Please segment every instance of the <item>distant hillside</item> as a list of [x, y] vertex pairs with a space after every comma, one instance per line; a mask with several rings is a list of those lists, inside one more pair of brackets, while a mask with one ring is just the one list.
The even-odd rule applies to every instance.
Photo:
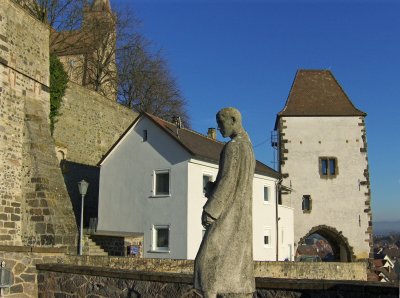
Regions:
[[396, 233], [400, 234], [400, 221], [376, 221], [374, 222], [373, 223], [373, 234], [376, 235], [386, 235], [392, 233]]

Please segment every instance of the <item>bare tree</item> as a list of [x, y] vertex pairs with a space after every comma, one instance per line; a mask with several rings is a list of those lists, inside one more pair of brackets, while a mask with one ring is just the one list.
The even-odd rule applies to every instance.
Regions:
[[137, 30], [139, 22], [132, 12], [128, 7], [113, 11], [91, 11], [93, 0], [13, 0], [22, 5], [42, 22], [46, 22], [53, 28], [51, 32], [50, 45], [51, 52], [59, 56], [71, 80], [95, 90], [103, 95], [139, 112], [145, 111], [167, 120], [171, 120], [173, 116], [180, 116], [185, 125], [189, 126], [189, 119], [186, 109], [186, 103], [178, 87], [175, 79], [171, 76], [165, 60], [160, 53], [151, 54], [149, 43]]
[[57, 30], [69, 30], [76, 29], [82, 21], [83, 8], [87, 0], [12, 0], [19, 4], [39, 20], [45, 23], [47, 23], [53, 28]]
[[159, 53], [153, 55], [147, 50], [148, 44], [141, 36], [137, 36], [132, 44], [127, 45], [118, 52], [117, 66], [119, 74], [118, 97], [120, 103], [133, 109], [140, 112], [147, 112], [169, 121], [175, 116], [180, 116], [185, 126], [190, 126], [188, 114], [186, 110], [186, 102], [181, 93], [174, 78], [170, 74], [166, 62]]

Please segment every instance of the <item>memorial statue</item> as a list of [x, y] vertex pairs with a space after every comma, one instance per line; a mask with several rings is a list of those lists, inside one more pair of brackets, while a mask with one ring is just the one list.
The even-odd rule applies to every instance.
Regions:
[[255, 289], [252, 244], [252, 195], [253, 179], [255, 168], [255, 160], [251, 142], [246, 132], [242, 126], [241, 115], [237, 109], [231, 108], [224, 108], [217, 113], [216, 118], [219, 130], [223, 137], [230, 137], [231, 139], [223, 148], [220, 157], [218, 174], [215, 182], [211, 182], [206, 188], [207, 203], [203, 206], [202, 223], [206, 231], [195, 260], [194, 277], [194, 288], [202, 293], [204, 298], [226, 297], [251, 297]]

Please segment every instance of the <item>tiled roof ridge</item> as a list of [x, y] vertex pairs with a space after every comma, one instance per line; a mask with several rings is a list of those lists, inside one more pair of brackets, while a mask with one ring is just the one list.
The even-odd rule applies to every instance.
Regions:
[[[330, 71], [331, 70], [325, 69], [302, 69], [302, 68], [297, 70], [288, 95], [286, 101], [284, 108], [279, 112], [279, 114], [283, 113], [286, 109], [289, 102], [289, 99], [293, 91], [294, 91], [293, 88], [298, 76], [301, 72], [327, 72], [333, 77], [334, 77]], [[348, 96], [345, 93], [346, 97]], [[336, 80], [335, 78], [335, 82], [337, 82]], [[343, 90], [342, 87], [341, 89]]]
[[[218, 140], [211, 138], [201, 133], [191, 129], [183, 127], [184, 128], [180, 128], [181, 130], [185, 130], [191, 133], [195, 134], [204, 138], [208, 140], [216, 142], [216, 143], [225, 144], [225, 142], [222, 142]], [[166, 120], [156, 116], [148, 113], [144, 113], [151, 117], [156, 118], [159, 120], [160, 120], [167, 123], [168, 124], [175, 126], [175, 124]]]
[[[329, 76], [337, 87], [339, 91], [342, 95], [342, 99], [349, 103], [354, 112], [358, 115], [366, 116], [366, 113], [358, 109], [350, 99], [349, 97], [330, 69], [305, 69], [301, 68], [296, 71], [295, 77], [292, 82], [285, 104], [283, 108], [277, 115], [277, 117], [283, 116], [286, 112], [287, 113], [293, 114], [292, 107], [288, 113], [287, 110], [290, 105], [292, 97], [297, 95], [298, 87], [294, 88], [299, 82], [301, 74], [308, 73], [319, 74]], [[297, 101], [294, 102], [297, 103]], [[301, 114], [298, 115], [301, 116]], [[331, 115], [334, 116], [334, 114]]]
[[350, 99], [347, 94], [344, 90], [340, 83], [337, 80], [330, 70], [328, 70], [328, 72], [333, 79], [339, 87], [340, 89], [343, 93], [347, 99], [354, 109], [360, 112], [361, 113], [365, 113], [363, 112], [357, 108], [356, 107]]

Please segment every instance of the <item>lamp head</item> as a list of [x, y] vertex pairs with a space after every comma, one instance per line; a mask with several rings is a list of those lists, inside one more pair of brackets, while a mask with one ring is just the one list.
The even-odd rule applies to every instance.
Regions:
[[86, 195], [89, 184], [89, 183], [84, 180], [83, 180], [79, 182], [78, 183], [79, 193], [83, 196], [85, 196]]

